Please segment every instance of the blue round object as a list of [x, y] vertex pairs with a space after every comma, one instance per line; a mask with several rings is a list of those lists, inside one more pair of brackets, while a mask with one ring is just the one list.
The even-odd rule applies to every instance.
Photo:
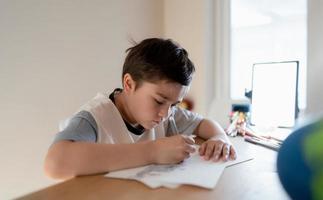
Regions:
[[290, 136], [286, 138], [278, 153], [277, 164], [278, 175], [283, 186], [292, 199], [296, 199], [303, 200], [312, 199], [311, 182], [313, 174], [310, 166], [308, 165], [304, 151], [304, 142], [307, 137], [315, 131], [316, 127], [316, 123], [312, 123], [294, 131]]

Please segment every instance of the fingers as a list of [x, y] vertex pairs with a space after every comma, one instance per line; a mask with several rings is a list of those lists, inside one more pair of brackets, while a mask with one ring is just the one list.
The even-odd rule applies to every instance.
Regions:
[[222, 159], [223, 161], [227, 161], [229, 158], [230, 151], [231, 145], [227, 144], [225, 144], [224, 146], [223, 144], [222, 155]]
[[179, 162], [181, 162], [186, 159], [190, 157], [190, 153], [194, 153], [195, 152], [195, 148], [193, 146], [189, 145], [185, 145], [184, 150], [180, 155], [179, 159], [178, 157]]
[[215, 162], [221, 160], [225, 161], [232, 160], [236, 159], [236, 152], [233, 146], [232, 145], [225, 142], [217, 141], [214, 141], [210, 142], [205, 142], [200, 146], [199, 151], [200, 156], [203, 156], [205, 160], [211, 160]]
[[184, 138], [184, 144], [183, 142], [184, 147], [184, 151], [188, 153], [194, 153], [195, 151], [195, 146], [194, 148], [195, 141], [192, 137], [188, 136], [182, 136], [183, 140]]
[[195, 140], [194, 140], [193, 136], [181, 136], [184, 138], [185, 142], [192, 145], [195, 144]]
[[193, 145], [186, 144], [184, 147], [184, 151], [188, 153], [194, 153], [195, 151], [195, 149]]
[[[210, 140], [201, 144], [200, 148], [198, 149], [200, 156], [203, 156], [205, 160], [211, 160], [215, 162], [219, 161], [220, 160], [226, 161], [231, 160], [235, 160], [237, 156], [234, 147], [229, 143], [223, 140]], [[180, 146], [182, 146], [183, 156], [185, 157], [184, 159], [189, 157], [192, 152], [193, 154], [196, 150], [194, 146], [195, 142], [193, 138], [189, 136], [181, 136], [181, 142]]]
[[206, 151], [205, 149], [204, 159], [206, 160], [210, 160], [210, 159], [214, 153], [214, 147], [216, 146], [212, 145], [206, 145]]
[[235, 160], [237, 156], [236, 152], [233, 146], [231, 144], [230, 149], [230, 158], [231, 160]]
[[184, 159], [186, 159], [190, 157], [190, 154], [186, 152], [184, 154]]
[[205, 155], [206, 145], [206, 143], [204, 143], [200, 146], [199, 151], [200, 156], [201, 156]]
[[223, 149], [225, 144], [223, 143], [217, 143], [219, 144], [215, 145], [214, 152], [212, 156], [212, 160], [215, 162], [219, 160], [221, 157]]

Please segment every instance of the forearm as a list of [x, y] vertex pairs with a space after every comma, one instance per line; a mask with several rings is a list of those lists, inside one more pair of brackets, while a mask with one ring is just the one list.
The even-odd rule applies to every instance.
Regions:
[[45, 170], [48, 175], [54, 178], [64, 179], [80, 175], [94, 174], [127, 168], [140, 166], [149, 164], [153, 162], [151, 154], [152, 150], [151, 142], [143, 142], [132, 144], [103, 144], [80, 142], [61, 141], [55, 144], [50, 148], [45, 161]]
[[222, 139], [227, 140], [226, 134], [225, 133], [223, 129], [217, 122], [207, 119], [203, 119], [196, 129], [195, 128], [194, 134], [206, 140], [207, 140], [213, 137]]

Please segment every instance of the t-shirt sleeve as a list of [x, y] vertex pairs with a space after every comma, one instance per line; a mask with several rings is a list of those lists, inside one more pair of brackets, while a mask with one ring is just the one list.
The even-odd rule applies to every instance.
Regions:
[[62, 140], [77, 141], [96, 142], [97, 140], [97, 125], [94, 118], [93, 117], [88, 111], [81, 111], [75, 115], [70, 119], [66, 128], [56, 134], [53, 144]]
[[[179, 107], [173, 107], [173, 115], [175, 122], [176, 127], [179, 133], [181, 134], [188, 135], [192, 135], [195, 130], [200, 123], [203, 119], [203, 115], [202, 117], [200, 114], [189, 111], [190, 110], [183, 109]], [[169, 136], [174, 134], [172, 129], [170, 124], [169, 126], [168, 124], [168, 128], [166, 134], [168, 136]]]

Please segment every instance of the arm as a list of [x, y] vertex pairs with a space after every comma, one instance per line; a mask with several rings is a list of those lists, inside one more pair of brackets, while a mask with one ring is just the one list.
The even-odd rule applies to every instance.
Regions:
[[116, 170], [140, 166], [154, 163], [161, 164], [179, 163], [190, 155], [188, 154], [194, 152], [194, 148], [190, 144], [194, 143], [188, 138], [179, 135], [174, 137], [163, 138], [153, 141], [148, 141], [131, 144], [103, 144], [84, 142], [61, 141], [53, 144], [49, 150], [45, 160], [44, 169], [46, 174], [52, 178], [65, 179], [80, 175], [95, 174]]
[[224, 131], [219, 124], [211, 120], [207, 119], [203, 119], [195, 130], [194, 134], [206, 140], [201, 146], [199, 150], [200, 155], [203, 156], [207, 160], [212, 160], [217, 161], [221, 159], [225, 161], [229, 159], [235, 159], [236, 157], [236, 153], [234, 149], [226, 135]]
[[95, 174], [120, 169], [139, 166], [152, 163], [152, 147], [151, 142], [144, 142], [133, 144], [101, 144], [85, 142], [61, 141], [51, 146], [45, 159], [44, 168], [46, 174], [53, 178], [64, 179], [73, 177], [79, 175]]
[[207, 119], [203, 119], [195, 130], [194, 134], [195, 134], [205, 140], [207, 140], [211, 138], [220, 138], [224, 140], [228, 140], [227, 136], [226, 136], [224, 131], [219, 124], [211, 120]]

